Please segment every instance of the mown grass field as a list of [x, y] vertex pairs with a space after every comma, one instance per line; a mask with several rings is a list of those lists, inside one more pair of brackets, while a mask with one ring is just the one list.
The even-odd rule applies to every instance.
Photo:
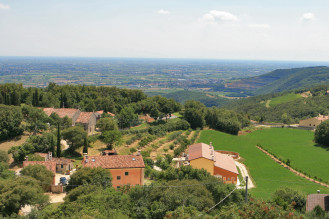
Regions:
[[281, 96], [273, 98], [271, 100], [269, 104], [270, 107], [276, 106], [276, 105], [292, 101], [302, 97], [300, 94], [299, 94], [292, 93], [288, 94]]
[[[286, 186], [301, 191], [306, 194], [316, 193], [318, 189], [323, 193], [328, 193], [329, 189], [316, 184], [297, 176], [272, 160], [266, 155], [258, 149], [255, 146], [260, 143], [262, 139], [271, 138], [280, 138], [276, 135], [277, 129], [271, 129], [265, 130], [256, 131], [250, 134], [242, 136], [235, 136], [212, 130], [203, 130], [198, 141], [206, 143], [212, 142], [215, 148], [219, 150], [228, 150], [238, 152], [244, 159], [244, 163], [249, 169], [252, 178], [256, 184], [256, 188], [249, 190], [253, 197], [266, 199], [270, 199], [274, 191], [281, 187]], [[307, 152], [305, 152], [305, 157], [307, 157]], [[287, 128], [282, 130], [287, 131]]]
[[249, 133], [249, 137], [260, 143], [262, 147], [276, 155], [279, 158], [285, 160], [289, 159], [293, 168], [309, 174], [313, 177], [315, 176], [322, 179], [327, 183], [329, 183], [329, 148], [319, 146], [313, 142], [314, 134], [313, 132], [304, 130], [290, 129], [274, 128], [272, 129], [266, 129], [257, 131], [250, 134]]

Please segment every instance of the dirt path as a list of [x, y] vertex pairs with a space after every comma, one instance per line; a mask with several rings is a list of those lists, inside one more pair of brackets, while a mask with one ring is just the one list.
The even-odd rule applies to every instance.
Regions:
[[270, 105], [271, 100], [267, 100], [265, 105], [267, 109], [268, 108], [270, 107], [269, 103]]
[[8, 151], [11, 147], [15, 146], [19, 146], [23, 144], [29, 137], [29, 135], [24, 135], [20, 136], [20, 138], [15, 138], [11, 140], [3, 141], [5, 142], [0, 143], [0, 150]]
[[64, 150], [65, 150], [69, 148], [69, 146], [66, 141], [67, 140], [62, 140], [60, 141], [61, 145], [65, 146], [61, 149]]
[[[236, 166], [238, 166], [241, 172], [242, 177], [245, 179], [247, 175], [248, 177], [248, 189], [254, 188], [255, 186], [250, 175], [247, 170], [246, 166], [243, 164], [237, 161], [235, 161]], [[245, 188], [244, 186], [240, 188]]]
[[50, 201], [49, 199], [50, 203], [55, 203], [64, 202], [64, 199], [66, 195], [66, 193], [61, 193], [57, 194], [53, 193], [46, 193], [47, 196], [48, 194]]
[[126, 145], [126, 143], [124, 146], [120, 146], [117, 150], [119, 155], [120, 153], [121, 155], [125, 153], [123, 152], [129, 152], [130, 150], [130, 148], [135, 148], [133, 147], [137, 148], [138, 144], [143, 138], [139, 140], [137, 140], [131, 144], [130, 145]]
[[302, 173], [295, 170], [289, 166], [285, 164], [278, 159], [274, 157], [274, 156], [270, 154], [265, 150], [258, 146], [256, 146], [256, 147], [267, 155], [273, 160], [290, 171], [297, 175], [310, 181], [318, 184], [325, 187], [329, 188], [329, 185], [313, 179], [307, 176]]

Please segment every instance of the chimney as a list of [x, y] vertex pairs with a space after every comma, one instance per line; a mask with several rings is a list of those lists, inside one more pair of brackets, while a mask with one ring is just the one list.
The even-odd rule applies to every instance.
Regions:
[[141, 150], [138, 150], [137, 155], [137, 156], [141, 156]]
[[88, 164], [88, 154], [87, 153], [83, 153], [84, 159], [86, 164], [87, 162]]
[[25, 156], [25, 161], [28, 161], [28, 156]]
[[212, 142], [210, 142], [209, 149], [212, 149]]
[[52, 161], [52, 153], [53, 152], [49, 151], [48, 152], [47, 160]]
[[213, 154], [212, 156], [212, 160], [215, 161], [215, 158]]

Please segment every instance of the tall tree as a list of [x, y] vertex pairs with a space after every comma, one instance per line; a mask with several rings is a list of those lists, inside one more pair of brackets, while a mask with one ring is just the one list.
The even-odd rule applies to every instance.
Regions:
[[56, 153], [57, 157], [61, 157], [61, 142], [60, 144], [61, 138], [60, 129], [60, 125], [58, 122], [57, 133], [57, 151]]
[[87, 135], [84, 140], [84, 144], [83, 153], [87, 153], [88, 155], [88, 144], [89, 144], [87, 139]]
[[52, 156], [55, 156], [55, 149], [54, 138], [55, 137], [51, 136], [50, 143], [50, 151], [52, 152]]
[[85, 137], [86, 139], [87, 133], [82, 127], [78, 126], [74, 126], [69, 128], [68, 128], [63, 131], [62, 134], [63, 139], [65, 139], [69, 144], [69, 151], [72, 152], [76, 149], [77, 149], [83, 146], [84, 142]]

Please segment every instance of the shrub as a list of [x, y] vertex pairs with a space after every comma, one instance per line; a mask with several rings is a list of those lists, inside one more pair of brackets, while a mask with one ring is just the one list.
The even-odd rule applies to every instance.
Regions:
[[131, 149], [130, 147], [130, 152], [133, 153], [134, 153], [138, 150], [134, 147], [132, 147]]

